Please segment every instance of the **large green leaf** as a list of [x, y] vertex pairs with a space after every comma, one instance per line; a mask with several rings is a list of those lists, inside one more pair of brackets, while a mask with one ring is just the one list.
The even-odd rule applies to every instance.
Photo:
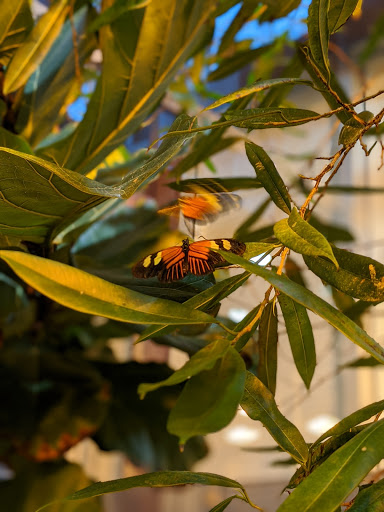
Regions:
[[[217, 474], [210, 473], [183, 471], [158, 471], [160, 472], [148, 473], [131, 477], [104, 482], [98, 482], [67, 496], [64, 500], [59, 500], [58, 502], [65, 501], [71, 501], [82, 500], [105, 494], [122, 491], [138, 487], [167, 487], [191, 484], [212, 485], [236, 489], [243, 491], [244, 489], [242, 485], [236, 481]], [[39, 512], [52, 504], [48, 504], [35, 511]]]
[[210, 322], [216, 322], [214, 318], [202, 312], [192, 310], [180, 304], [162, 299], [151, 298], [139, 293], [111, 283], [83, 271], [56, 261], [46, 259], [18, 251], [1, 250], [0, 256], [12, 269], [18, 276], [35, 289], [64, 306], [89, 314], [98, 315], [124, 322], [137, 323], [164, 323], [177, 325]]
[[246, 270], [261, 277], [278, 289], [296, 301], [323, 318], [341, 332], [352, 341], [362, 348], [380, 362], [384, 364], [384, 349], [362, 329], [345, 315], [307, 289], [292, 281], [283, 275], [278, 275], [274, 272], [247, 261], [236, 255], [229, 253], [225, 255], [228, 262], [242, 266]]
[[328, 24], [330, 33], [332, 34], [340, 29], [348, 19], [353, 13], [359, 1], [360, 0], [332, 0], [330, 2], [328, 16]]
[[[34, 146], [50, 133], [54, 123], [58, 122], [58, 114], [63, 107], [71, 89], [79, 78], [75, 72], [75, 61], [73, 47], [73, 34], [71, 21], [67, 20], [64, 24], [60, 33], [53, 44], [49, 52], [26, 84], [17, 120], [17, 129]], [[75, 12], [72, 21], [79, 40], [77, 51], [80, 67], [81, 69], [86, 59], [96, 46], [96, 37], [85, 34], [86, 26], [91, 14], [87, 6], [83, 7]]]
[[322, 441], [328, 437], [340, 435], [356, 426], [363, 422], [368, 420], [377, 414], [384, 410], [384, 400], [370, 404], [358, 410], [344, 418], [334, 426], [328, 430], [317, 439], [312, 445], [315, 446], [322, 442]]
[[7, 69], [4, 81], [4, 93], [8, 94], [23, 86], [45, 57], [59, 33], [63, 24], [68, 11], [69, 0], [59, 0], [50, 7], [50, 8], [38, 21], [22, 45], [18, 49], [14, 55]]
[[245, 87], [227, 95], [221, 98], [210, 105], [204, 108], [202, 112], [204, 111], [213, 109], [224, 104], [247, 96], [263, 90], [269, 89], [273, 87], [290, 84], [292, 85], [299, 84], [312, 85], [312, 82], [308, 80], [297, 78], [278, 78], [257, 82], [250, 86]]
[[334, 511], [340, 506], [351, 492], [358, 486], [361, 481], [376, 465], [384, 456], [384, 445], [382, 441], [384, 434], [384, 419], [373, 423], [335, 452], [297, 487], [277, 510], [277, 512], [315, 512]]
[[258, 179], [269, 194], [274, 203], [283, 211], [288, 214], [291, 212], [291, 201], [286, 187], [273, 162], [263, 148], [253, 143], [247, 142], [245, 144], [247, 157], [254, 168]]
[[333, 252], [339, 264], [339, 268], [337, 271], [329, 261], [322, 257], [305, 256], [304, 259], [308, 267], [323, 280], [346, 294], [364, 301], [375, 302], [384, 300], [384, 265], [371, 258], [333, 247]]
[[332, 262], [337, 270], [339, 266], [338, 262], [333, 253], [332, 248], [326, 238], [318, 231], [300, 216], [296, 208], [293, 208], [288, 219], [283, 219], [275, 224], [274, 229], [274, 234], [284, 245], [297, 252], [305, 255], [318, 256], [323, 256]]
[[182, 445], [190, 438], [197, 435], [203, 435], [217, 431], [225, 427], [235, 417], [244, 389], [245, 376], [246, 372], [244, 361], [235, 349], [230, 347], [210, 370], [206, 370], [192, 377], [186, 384], [179, 398], [170, 414], [167, 427], [170, 433], [178, 436]]
[[348, 508], [349, 512], [383, 512], [384, 508], [384, 479], [381, 480], [360, 491], [356, 497], [353, 503], [352, 507]]
[[247, 128], [251, 130], [258, 129], [279, 128], [304, 124], [318, 118], [319, 114], [316, 112], [310, 110], [282, 107], [266, 107], [264, 108], [256, 108], [244, 110], [239, 110], [233, 113], [226, 113], [225, 116], [226, 120], [230, 121], [232, 125], [242, 128]]
[[182, 368], [176, 371], [165, 380], [154, 383], [143, 383], [139, 385], [138, 392], [141, 398], [144, 398], [147, 393], [164, 386], [172, 386], [187, 380], [193, 376], [198, 374], [202, 371], [209, 370], [216, 364], [217, 360], [223, 357], [230, 347], [230, 342], [227, 340], [222, 338], [211, 343], [192, 356], [190, 360], [185, 363]]
[[[103, 26], [100, 30], [103, 52], [103, 70], [95, 91], [88, 106], [86, 115], [74, 133], [68, 138], [44, 150], [45, 154], [62, 165], [85, 174], [91, 170], [98, 164], [127, 137], [138, 129], [143, 121], [156, 106], [176, 73], [187, 59], [195, 52], [210, 32], [208, 20], [213, 6], [208, 0], [165, 0], [161, 2], [150, 2], [146, 8], [129, 11], [122, 15], [111, 24]], [[106, 8], [112, 5], [112, 0], [104, 3]]]
[[28, 0], [17, 0], [10, 2], [5, 2], [2, 6], [0, 14], [0, 62], [2, 65], [6, 65], [13, 54], [28, 35], [33, 26], [33, 20]]
[[330, 4], [330, 0], [312, 0], [308, 13], [308, 28], [309, 46], [315, 63], [321, 70], [324, 74], [328, 84], [330, 77], [330, 67], [328, 53], [328, 47], [330, 35], [328, 19], [328, 12]]
[[274, 396], [275, 395], [276, 387], [277, 365], [277, 351], [278, 335], [277, 328], [278, 324], [277, 315], [274, 302], [270, 302], [264, 309], [261, 316], [260, 321], [258, 342], [259, 354], [259, 361], [257, 371], [259, 378]]
[[278, 296], [279, 303], [283, 314], [292, 353], [296, 367], [308, 390], [316, 367], [316, 353], [312, 328], [306, 308], [281, 292]]
[[249, 372], [247, 372], [244, 394], [241, 402], [241, 406], [252, 420], [260, 421], [274, 439], [283, 450], [291, 455], [295, 460], [301, 464], [305, 462], [308, 458], [308, 449], [304, 439], [298, 429], [286, 418], [282, 415], [277, 406], [272, 394], [263, 384], [259, 379]]

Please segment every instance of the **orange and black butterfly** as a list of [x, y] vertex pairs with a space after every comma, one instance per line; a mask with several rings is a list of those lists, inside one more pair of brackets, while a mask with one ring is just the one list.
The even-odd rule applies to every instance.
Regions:
[[213, 251], [212, 249], [227, 251], [241, 256], [245, 251], [247, 245], [234, 239], [225, 239], [203, 240], [191, 243], [188, 239], [184, 239], [181, 246], [176, 246], [170, 247], [149, 255], [134, 265], [132, 269], [132, 273], [134, 277], [143, 278], [148, 278], [157, 276], [160, 281], [165, 282], [170, 282], [179, 280], [183, 278], [189, 273], [196, 275], [203, 275], [211, 273], [215, 270], [215, 265], [225, 262], [225, 259], [219, 254]]

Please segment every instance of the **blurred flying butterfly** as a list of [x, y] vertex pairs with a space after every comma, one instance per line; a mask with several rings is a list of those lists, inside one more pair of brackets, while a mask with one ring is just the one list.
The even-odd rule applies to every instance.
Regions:
[[148, 278], [157, 276], [160, 281], [165, 282], [170, 282], [179, 280], [183, 278], [189, 273], [196, 275], [203, 275], [211, 273], [215, 270], [215, 265], [225, 262], [225, 259], [219, 254], [213, 251], [212, 249], [227, 251], [241, 256], [245, 251], [247, 245], [234, 239], [225, 239], [203, 240], [191, 243], [188, 239], [184, 239], [181, 246], [176, 246], [170, 247], [149, 255], [134, 265], [132, 269], [133, 276], [139, 278]]

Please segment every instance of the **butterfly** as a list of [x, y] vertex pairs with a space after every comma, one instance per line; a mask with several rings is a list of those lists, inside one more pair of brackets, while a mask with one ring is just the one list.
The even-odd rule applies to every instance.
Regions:
[[184, 239], [181, 246], [175, 246], [164, 249], [147, 256], [133, 266], [132, 271], [133, 276], [139, 278], [148, 278], [157, 276], [160, 282], [171, 282], [179, 280], [183, 278], [189, 273], [196, 275], [203, 275], [211, 273], [215, 270], [215, 265], [225, 262], [225, 259], [219, 254], [213, 251], [212, 249], [227, 251], [241, 256], [245, 252], [246, 246], [244, 243], [234, 239], [225, 239], [203, 240], [194, 242]]

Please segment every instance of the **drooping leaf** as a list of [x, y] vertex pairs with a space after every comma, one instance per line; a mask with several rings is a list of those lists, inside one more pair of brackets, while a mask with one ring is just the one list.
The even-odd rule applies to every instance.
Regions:
[[[145, 9], [132, 10], [122, 15], [111, 24], [102, 27], [99, 32], [103, 42], [103, 70], [84, 117], [73, 134], [69, 137], [43, 150], [45, 155], [62, 165], [85, 174], [95, 167], [130, 135], [136, 131], [144, 120], [157, 105], [174, 76], [183, 64], [198, 48], [206, 39], [210, 32], [209, 18], [214, 6], [206, 0], [165, 0], [161, 2], [150, 2]], [[112, 0], [105, 3], [106, 8], [112, 5]]]
[[259, 361], [257, 373], [260, 380], [269, 390], [275, 396], [276, 387], [277, 365], [277, 347], [278, 339], [277, 324], [278, 326], [277, 314], [274, 302], [270, 302], [264, 309], [261, 316], [259, 328], [258, 346], [259, 348]]
[[359, 491], [353, 502], [352, 506], [348, 510], [351, 512], [382, 512], [384, 509], [384, 479], [382, 479], [377, 482], [364, 489]]
[[330, 5], [330, 0], [312, 0], [308, 13], [308, 28], [309, 46], [315, 63], [321, 70], [326, 78], [327, 83], [329, 83], [330, 75], [330, 67], [328, 53], [328, 49], [330, 34], [328, 16], [328, 12]]
[[284, 245], [297, 252], [305, 255], [318, 256], [323, 256], [333, 263], [332, 267], [338, 269], [338, 262], [334, 255], [331, 247], [326, 238], [318, 231], [300, 216], [296, 208], [293, 208], [288, 219], [283, 219], [275, 224], [274, 229], [274, 234]]
[[245, 87], [227, 95], [216, 101], [207, 107], [204, 108], [202, 112], [216, 108], [224, 104], [264, 90], [283, 85], [291, 84], [292, 85], [299, 84], [312, 85], [312, 82], [308, 80], [297, 78], [278, 78], [257, 82], [250, 86]]
[[299, 510], [303, 512], [321, 512], [325, 510], [335, 510], [370, 471], [384, 456], [384, 444], [382, 440], [384, 433], [384, 419], [370, 425], [334, 453], [314, 471], [294, 490], [277, 510], [277, 512], [293, 512]]
[[330, 34], [332, 34], [339, 30], [353, 13], [359, 1], [360, 0], [332, 0], [329, 5], [328, 20], [328, 25]]
[[310, 270], [337, 289], [353, 297], [370, 302], [384, 301], [384, 265], [371, 258], [353, 253], [339, 248], [333, 247], [333, 252], [339, 264], [339, 268], [337, 271], [329, 261], [322, 257], [304, 256], [304, 259]]
[[18, 49], [14, 55], [7, 69], [4, 81], [4, 93], [8, 94], [23, 86], [45, 57], [59, 33], [63, 24], [68, 11], [68, 0], [59, 0], [50, 7], [50, 8], [38, 21], [22, 45]]
[[18, 0], [11, 2], [6, 2], [2, 7], [0, 15], [0, 63], [3, 65], [7, 65], [10, 59], [19, 46], [21, 45], [29, 33], [33, 26], [33, 20], [28, 0]]
[[279, 303], [283, 314], [292, 353], [296, 367], [307, 389], [309, 389], [316, 365], [316, 353], [312, 328], [306, 308], [281, 292], [278, 296]]
[[[114, 492], [118, 492], [139, 487], [167, 487], [191, 484], [210, 485], [239, 489], [241, 492], [244, 488], [240, 483], [220, 475], [210, 473], [183, 471], [158, 471], [160, 472], [148, 473], [131, 477], [104, 482], [98, 482], [67, 496], [68, 497], [53, 503], [81, 500]], [[40, 512], [52, 504], [48, 504], [35, 511]]]
[[362, 329], [345, 315], [307, 289], [292, 281], [283, 275], [278, 275], [274, 272], [249, 262], [238, 256], [233, 254], [227, 254], [226, 258], [228, 262], [242, 266], [246, 270], [261, 277], [294, 300], [320, 316], [341, 332], [348, 338], [362, 348], [380, 362], [384, 364], [384, 349]]
[[0, 256], [12, 269], [18, 276], [35, 289], [64, 306], [89, 314], [98, 315], [124, 322], [139, 323], [165, 323], [178, 325], [211, 322], [216, 322], [214, 318], [200, 311], [194, 311], [180, 304], [162, 299], [155, 299], [111, 283], [83, 271], [58, 262], [18, 251], [1, 250]]
[[262, 184], [275, 204], [283, 211], [288, 214], [291, 212], [291, 201], [286, 187], [273, 162], [263, 148], [253, 143], [246, 142], [245, 145], [247, 157], [254, 168], [258, 179]]
[[303, 437], [297, 428], [286, 418], [282, 415], [277, 406], [272, 394], [263, 384], [259, 379], [249, 372], [247, 372], [244, 394], [241, 402], [241, 406], [252, 420], [260, 421], [280, 447], [286, 452], [290, 454], [295, 460], [301, 464], [305, 462], [308, 458], [308, 448]]
[[334, 426], [328, 430], [317, 439], [312, 445], [315, 446], [322, 442], [322, 441], [328, 437], [340, 435], [345, 432], [363, 422], [368, 420], [380, 412], [384, 411], [384, 400], [370, 404], [349, 415], [344, 418]]
[[198, 435], [203, 435], [217, 431], [223, 428], [232, 420], [235, 415], [244, 390], [244, 386], [246, 370], [243, 360], [236, 350], [230, 347], [222, 358], [218, 360], [213, 368], [202, 372], [188, 380], [179, 398], [170, 414], [167, 427], [170, 433], [179, 436], [180, 444], [184, 444], [189, 438]]
[[147, 393], [164, 386], [171, 386], [182, 382], [203, 371], [212, 369], [211, 368], [216, 364], [217, 360], [222, 358], [228, 350], [230, 346], [229, 341], [222, 338], [209, 344], [191, 357], [191, 359], [186, 362], [183, 367], [176, 371], [169, 377], [165, 380], [155, 383], [143, 383], [139, 385], [138, 390], [139, 395], [143, 399]]
[[226, 120], [230, 121], [232, 125], [242, 128], [247, 128], [250, 130], [256, 129], [279, 128], [291, 126], [296, 126], [310, 122], [318, 118], [319, 114], [316, 112], [308, 110], [283, 107], [266, 107], [264, 108], [256, 108], [244, 110], [238, 110], [232, 114], [226, 113], [225, 116]]

